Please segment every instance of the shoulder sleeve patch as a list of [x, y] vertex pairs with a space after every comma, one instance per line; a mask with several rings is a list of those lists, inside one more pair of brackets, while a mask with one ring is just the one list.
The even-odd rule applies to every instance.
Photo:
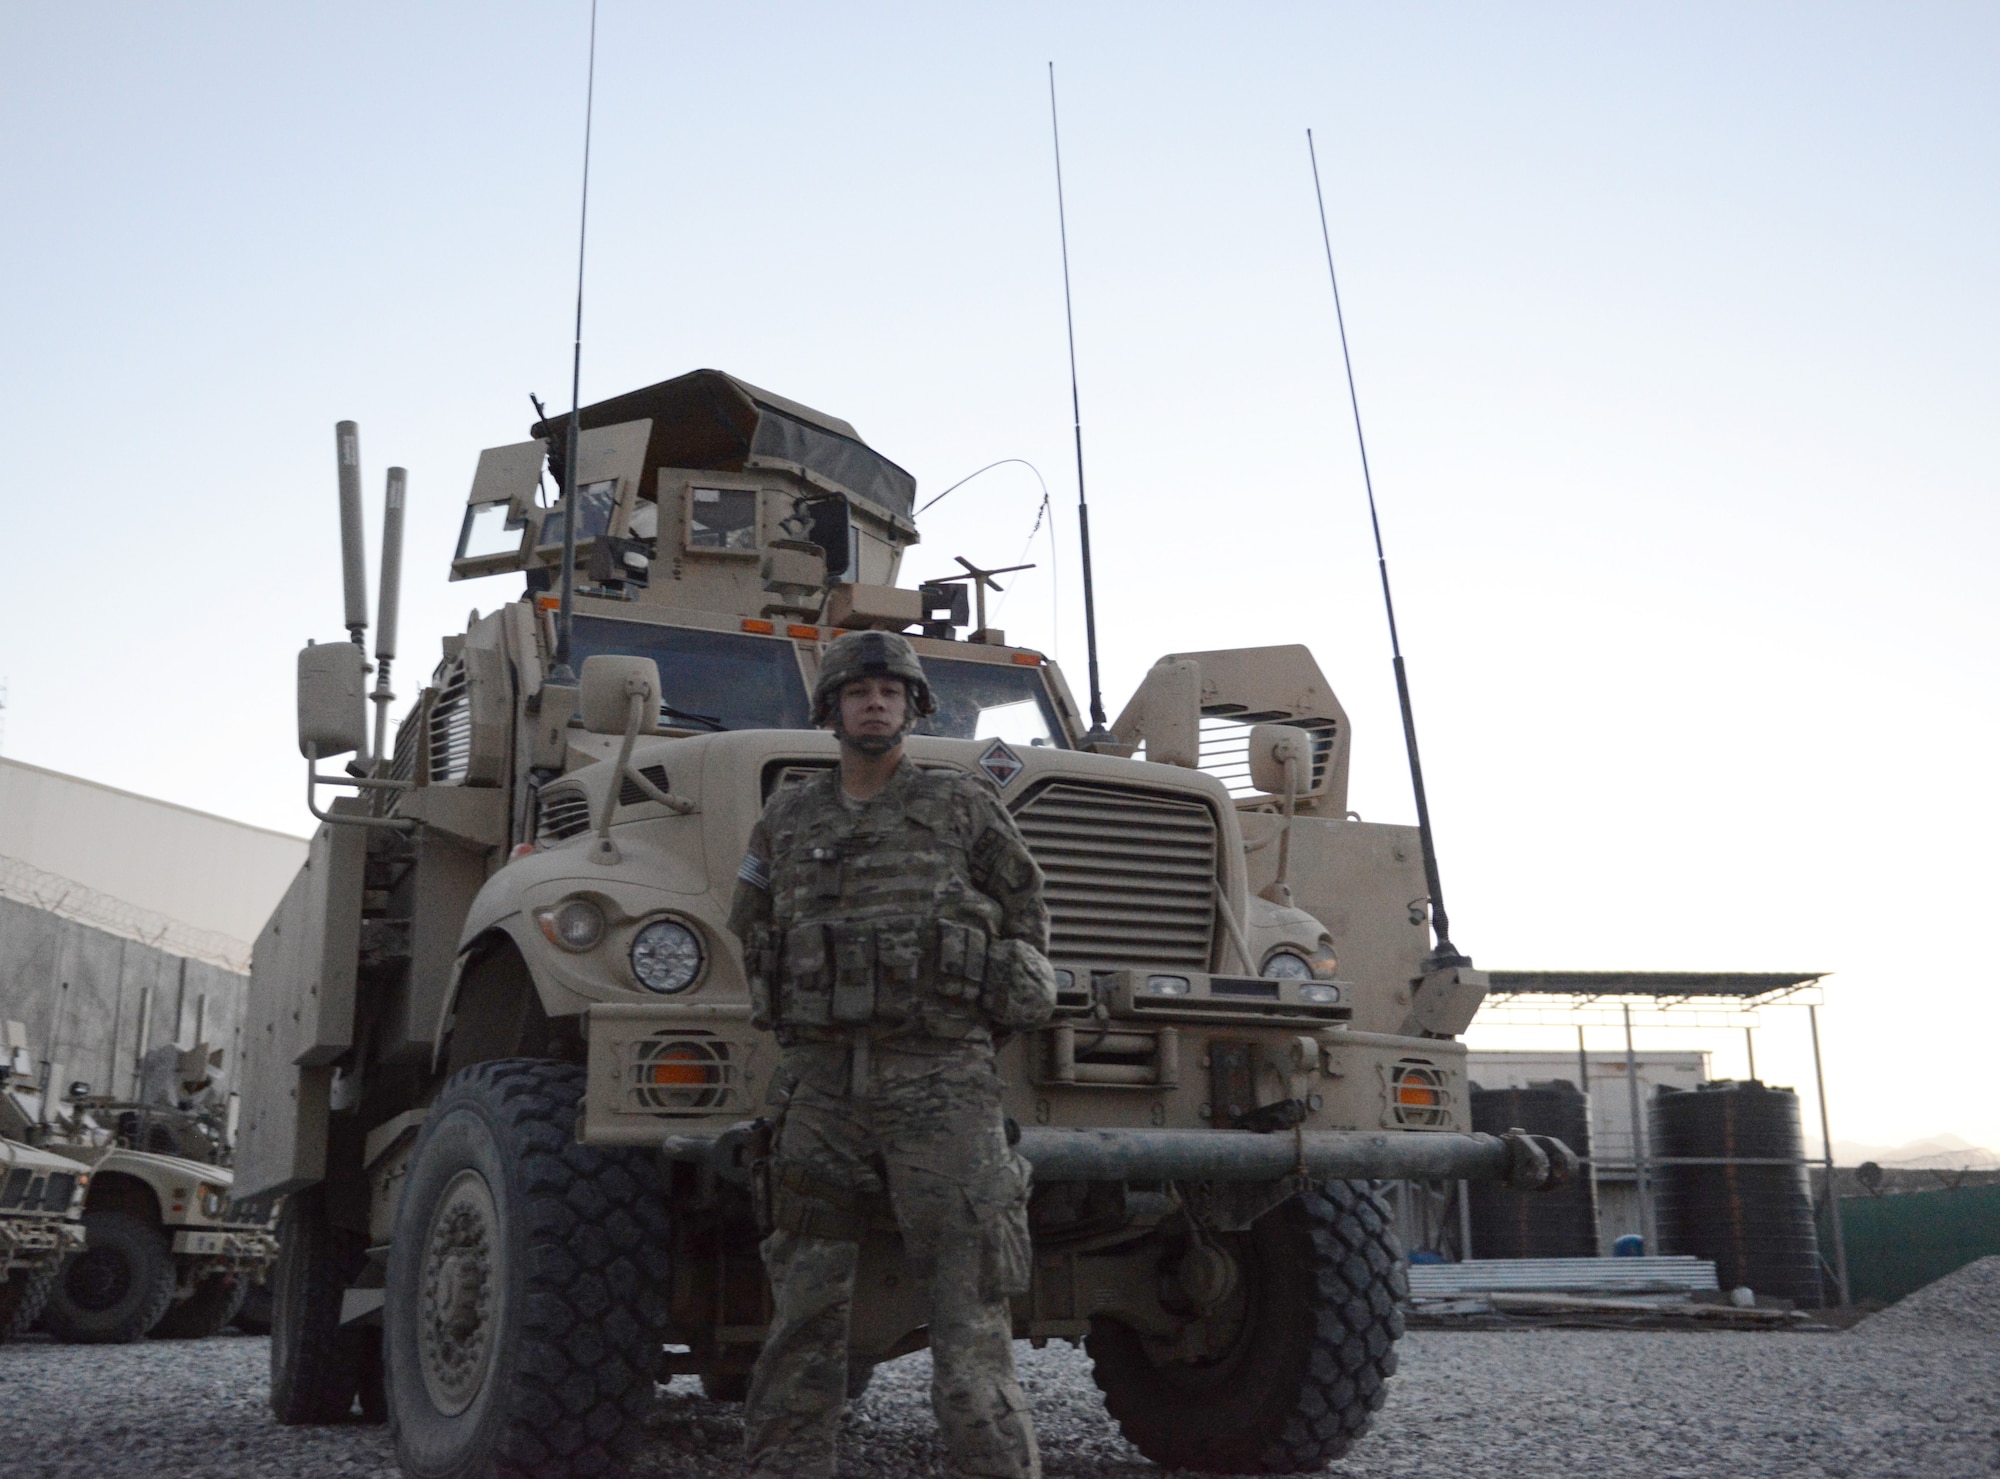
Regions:
[[771, 863], [754, 852], [745, 853], [737, 873], [738, 879], [754, 888], [768, 892], [771, 885]]

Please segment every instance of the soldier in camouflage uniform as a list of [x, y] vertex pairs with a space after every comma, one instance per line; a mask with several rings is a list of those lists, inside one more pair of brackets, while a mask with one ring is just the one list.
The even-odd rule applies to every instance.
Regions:
[[776, 1311], [747, 1396], [746, 1448], [757, 1476], [830, 1479], [846, 1389], [849, 1316], [861, 1238], [872, 1221], [899, 1230], [909, 1261], [930, 1276], [934, 1409], [958, 1472], [1009, 1479], [1041, 1473], [1032, 1421], [1014, 1371], [1008, 1299], [1029, 1284], [1028, 1164], [1009, 1147], [993, 1058], [995, 1037], [1043, 1024], [1055, 1005], [1041, 876], [1008, 814], [984, 783], [954, 771], [923, 771], [903, 755], [903, 736], [935, 706], [914, 650], [900, 635], [861, 631], [840, 636], [826, 651], [814, 697], [814, 722], [832, 725], [841, 742], [841, 766], [779, 791], [755, 828], [740, 876], [731, 925], [746, 947], [756, 1023], [776, 1031], [791, 1092], [781, 1116], [769, 1171], [771, 1231], [762, 1246]]

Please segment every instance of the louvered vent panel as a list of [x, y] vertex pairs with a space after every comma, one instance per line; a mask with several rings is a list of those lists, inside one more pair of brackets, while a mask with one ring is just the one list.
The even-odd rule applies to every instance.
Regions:
[[1259, 723], [1284, 723], [1312, 733], [1312, 785], [1320, 785], [1334, 747], [1336, 720], [1294, 717], [1279, 712], [1266, 713], [1241, 713], [1225, 716], [1203, 714], [1200, 721], [1199, 744], [1199, 768], [1222, 782], [1234, 800], [1264, 795], [1251, 784], [1248, 751], [1250, 730]]
[[439, 674], [438, 692], [428, 715], [428, 755], [429, 777], [432, 784], [455, 784], [464, 782], [468, 773], [471, 747], [471, 722], [468, 704], [466, 669], [462, 659], [456, 659]]
[[[622, 779], [619, 796], [619, 805], [626, 806], [636, 805], [652, 799], [628, 776]], [[671, 792], [667, 771], [662, 763], [641, 767], [639, 774], [661, 791]]]
[[540, 794], [537, 836], [542, 842], [559, 841], [581, 834], [589, 828], [591, 821], [589, 800], [582, 790], [572, 785], [544, 789]]
[[1016, 812], [1016, 822], [1047, 879], [1046, 899], [1051, 915], [1051, 957], [1059, 962], [1089, 966], [1168, 965], [1207, 969], [1215, 924], [1217, 829], [1213, 814], [1200, 802], [1161, 793], [1056, 782], [1034, 793]]

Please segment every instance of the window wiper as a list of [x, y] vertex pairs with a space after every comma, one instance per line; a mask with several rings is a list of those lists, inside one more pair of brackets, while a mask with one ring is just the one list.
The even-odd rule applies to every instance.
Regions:
[[729, 727], [714, 716], [705, 715], [679, 709], [662, 701], [659, 708], [662, 714], [671, 719], [683, 721], [701, 726], [712, 732], [727, 732]]

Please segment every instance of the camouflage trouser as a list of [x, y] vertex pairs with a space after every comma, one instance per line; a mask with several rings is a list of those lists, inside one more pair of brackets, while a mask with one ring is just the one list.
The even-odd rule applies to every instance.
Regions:
[[746, 1412], [746, 1450], [757, 1476], [830, 1479], [845, 1394], [849, 1321], [865, 1209], [886, 1191], [911, 1267], [931, 1279], [929, 1338], [934, 1364], [932, 1403], [956, 1471], [985, 1479], [1039, 1479], [1040, 1463], [1031, 1418], [1013, 1366], [1008, 1296], [1025, 1291], [1028, 1282], [1027, 1165], [1008, 1147], [991, 1049], [983, 1044], [896, 1046], [877, 1043], [865, 1096], [850, 1096], [848, 1048], [831, 1045], [794, 1046], [784, 1062], [797, 1081], [777, 1143], [773, 1173], [773, 1231], [761, 1246], [776, 1305], [770, 1331], [753, 1373]]

